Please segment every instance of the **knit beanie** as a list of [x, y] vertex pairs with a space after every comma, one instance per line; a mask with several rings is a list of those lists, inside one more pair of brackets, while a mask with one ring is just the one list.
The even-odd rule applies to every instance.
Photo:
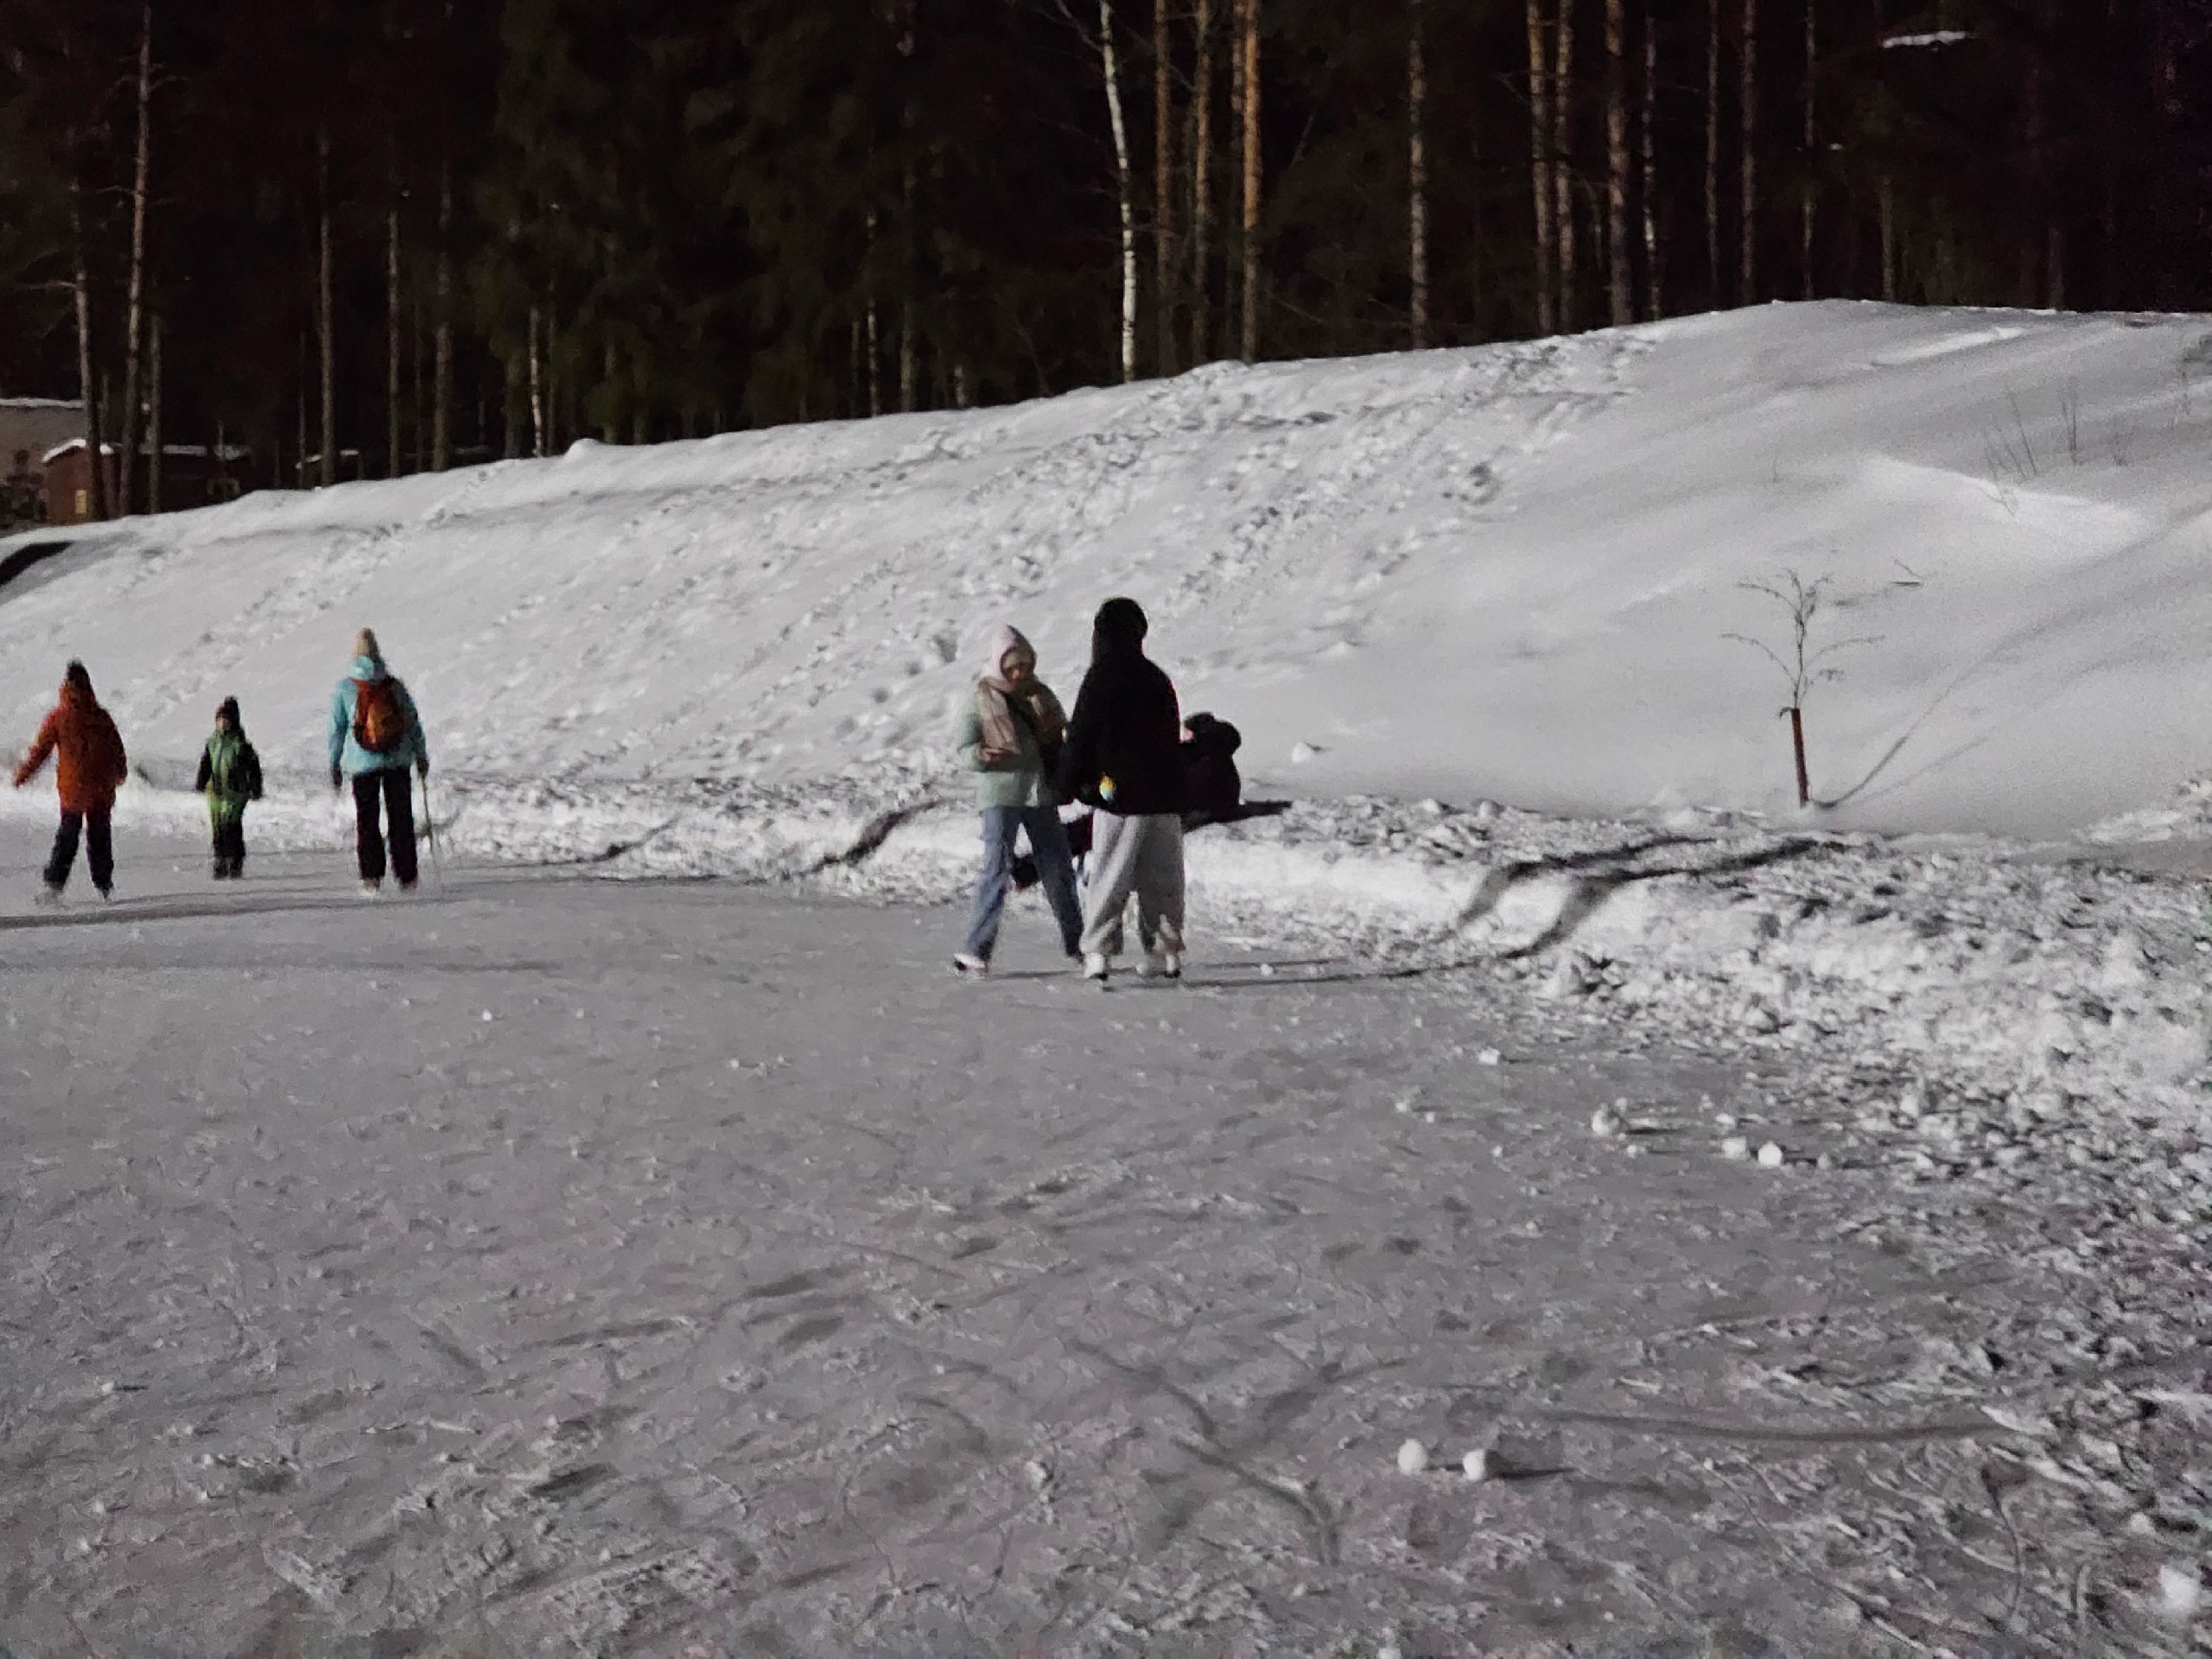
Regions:
[[73, 660], [68, 664], [65, 672], [65, 683], [88, 696], [92, 694], [93, 689], [88, 671], [80, 661]]
[[242, 730], [242, 722], [238, 702], [235, 696], [226, 697], [219, 708], [216, 717], [219, 721], [227, 719], [233, 731]]

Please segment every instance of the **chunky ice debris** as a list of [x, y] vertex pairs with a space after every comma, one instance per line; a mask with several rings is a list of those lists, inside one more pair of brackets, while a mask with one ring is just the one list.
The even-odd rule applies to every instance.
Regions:
[[2177, 1623], [2192, 1621], [2198, 1616], [2203, 1603], [2203, 1592], [2201, 1572], [2194, 1564], [2170, 1563], [2161, 1566], [2158, 1575], [2159, 1609], [2165, 1617]]

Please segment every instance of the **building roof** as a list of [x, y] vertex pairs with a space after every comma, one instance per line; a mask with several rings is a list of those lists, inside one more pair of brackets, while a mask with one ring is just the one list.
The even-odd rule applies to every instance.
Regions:
[[[226, 444], [219, 447], [196, 444], [163, 443], [162, 452], [164, 456], [192, 459], [213, 457], [225, 461], [234, 461], [251, 459], [251, 448], [234, 444]], [[45, 453], [41, 459], [41, 465], [49, 465], [65, 454], [85, 448], [87, 440], [79, 437], [71, 439]], [[118, 453], [114, 445], [102, 442], [103, 455], [113, 455]]]
[[63, 410], [81, 411], [84, 406], [81, 400], [35, 397], [0, 397], [0, 410]]
[[226, 461], [234, 461], [250, 459], [252, 452], [246, 447], [236, 444], [215, 446], [202, 444], [165, 443], [161, 447], [164, 456], [195, 459], [213, 458]]
[[[41, 458], [41, 465], [49, 465], [65, 454], [86, 448], [86, 441], [83, 436], [71, 439], [48, 451]], [[111, 455], [117, 453], [113, 445], [103, 442], [101, 448], [103, 455]]]

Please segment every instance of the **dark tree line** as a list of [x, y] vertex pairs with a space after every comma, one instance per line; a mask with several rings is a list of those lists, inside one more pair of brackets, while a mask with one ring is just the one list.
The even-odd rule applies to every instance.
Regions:
[[262, 480], [319, 482], [553, 450], [582, 435], [633, 442], [772, 423], [995, 402], [1237, 357], [1294, 357], [1471, 343], [1777, 298], [1855, 296], [1916, 302], [2179, 309], [2212, 301], [2212, 0], [11, 0], [0, 16], [0, 391], [86, 396], [89, 425], [126, 451], [179, 436], [250, 443]]

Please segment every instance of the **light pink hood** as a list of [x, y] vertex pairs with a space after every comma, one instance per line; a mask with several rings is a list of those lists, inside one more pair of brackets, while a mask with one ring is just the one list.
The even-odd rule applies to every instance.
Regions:
[[987, 661], [982, 677], [992, 682], [1002, 682], [1004, 659], [1009, 653], [1018, 651], [1027, 655], [1033, 664], [1037, 658], [1034, 648], [1023, 634], [1010, 624], [1002, 624], [994, 631], [988, 644]]

